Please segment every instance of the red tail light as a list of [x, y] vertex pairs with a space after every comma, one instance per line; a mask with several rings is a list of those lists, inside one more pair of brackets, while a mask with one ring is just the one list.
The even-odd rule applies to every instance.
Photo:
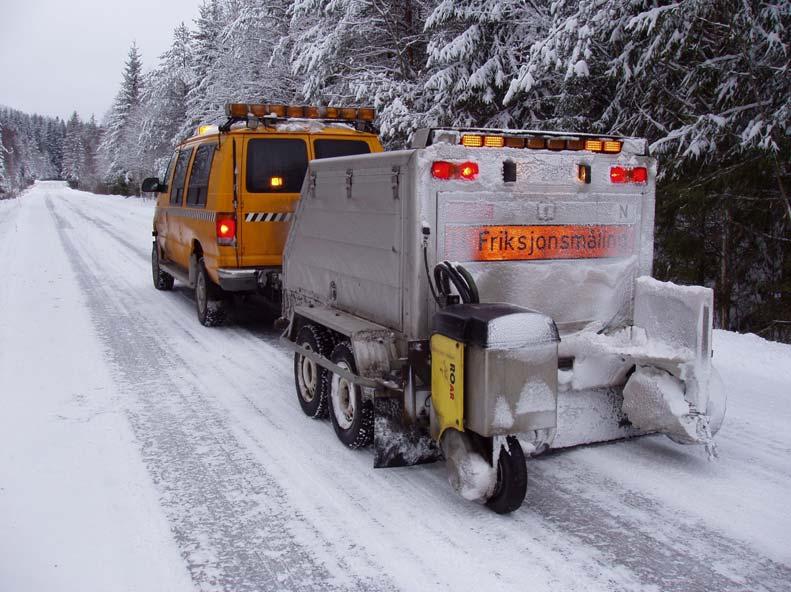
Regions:
[[617, 184], [628, 183], [643, 184], [647, 182], [648, 176], [646, 167], [626, 167], [616, 166], [610, 168], [610, 176], [611, 182]]
[[479, 173], [479, 167], [477, 163], [469, 161], [460, 164], [444, 161], [433, 161], [431, 172], [434, 178], [444, 180], [457, 179], [472, 180], [476, 179]]
[[632, 183], [646, 183], [648, 178], [647, 171], [647, 167], [636, 167], [632, 169], [631, 180]]
[[447, 180], [453, 177], [455, 172], [455, 164], [445, 161], [435, 161], [432, 165], [432, 176], [438, 179]]
[[236, 219], [231, 215], [223, 214], [219, 214], [216, 219], [216, 225], [217, 243], [220, 245], [233, 245], [236, 237]]

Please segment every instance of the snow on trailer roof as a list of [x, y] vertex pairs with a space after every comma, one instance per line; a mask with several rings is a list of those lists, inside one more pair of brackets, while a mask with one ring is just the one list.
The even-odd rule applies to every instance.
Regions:
[[603, 134], [580, 133], [563, 131], [523, 130], [496, 128], [462, 127], [434, 127], [420, 129], [415, 132], [411, 144], [411, 148], [424, 148], [435, 143], [461, 144], [470, 147], [547, 149], [551, 151], [570, 150], [578, 151], [583, 150], [612, 154], [624, 152], [636, 155], [649, 155], [647, 141], [641, 138]]

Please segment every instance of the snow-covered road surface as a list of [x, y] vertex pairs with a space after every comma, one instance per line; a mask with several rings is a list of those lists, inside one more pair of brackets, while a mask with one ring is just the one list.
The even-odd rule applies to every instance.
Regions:
[[211, 330], [198, 325], [191, 293], [180, 283], [170, 294], [154, 291], [150, 276], [151, 202], [75, 192], [56, 182], [38, 183], [19, 200], [0, 202], [0, 469], [0, 590], [7, 591], [353, 590], [789, 590], [791, 577], [791, 347], [722, 331], [715, 334], [715, 360], [728, 387], [729, 411], [719, 437], [720, 460], [711, 464], [701, 448], [681, 447], [660, 436], [558, 452], [529, 461], [528, 496], [522, 509], [506, 517], [453, 495], [442, 464], [373, 471], [371, 452], [343, 449], [328, 422], [308, 421], [295, 400], [291, 360], [262, 316]]

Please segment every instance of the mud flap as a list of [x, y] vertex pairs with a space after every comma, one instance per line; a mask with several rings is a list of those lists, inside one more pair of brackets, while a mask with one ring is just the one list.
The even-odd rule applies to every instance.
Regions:
[[401, 467], [434, 462], [442, 458], [441, 450], [431, 438], [426, 430], [421, 430], [404, 421], [403, 401], [399, 398], [393, 397], [374, 397], [374, 468]]

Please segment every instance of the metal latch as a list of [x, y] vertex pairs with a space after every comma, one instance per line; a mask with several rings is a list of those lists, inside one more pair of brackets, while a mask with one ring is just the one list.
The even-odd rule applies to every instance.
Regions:
[[393, 194], [393, 199], [399, 199], [399, 188], [400, 166], [393, 166], [391, 170], [392, 170], [391, 178], [391, 182]]
[[347, 199], [351, 199], [352, 195], [353, 171], [352, 169], [347, 169], [346, 174], [346, 195]]
[[316, 171], [310, 171], [308, 191], [309, 189], [309, 195], [312, 199], [316, 197], [315, 191], [316, 187]]

